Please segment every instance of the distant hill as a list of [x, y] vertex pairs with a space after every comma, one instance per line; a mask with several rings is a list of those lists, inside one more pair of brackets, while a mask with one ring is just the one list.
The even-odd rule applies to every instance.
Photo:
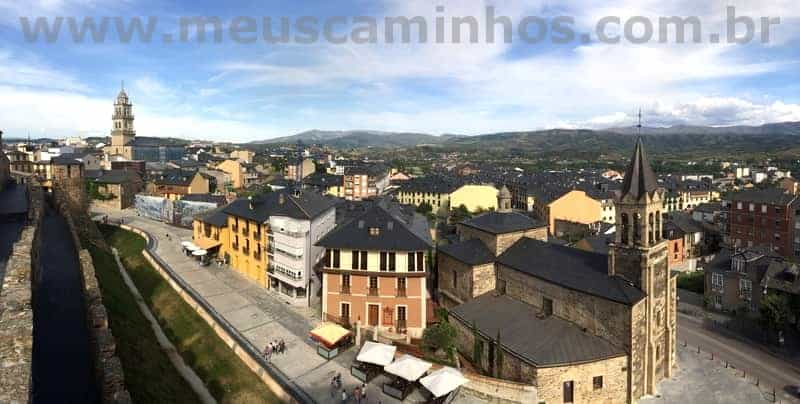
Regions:
[[[646, 135], [684, 135], [688, 134], [709, 135], [787, 135], [800, 136], [800, 122], [784, 122], [778, 123], [767, 124], [760, 126], [737, 126], [719, 127], [697, 126], [675, 126], [663, 128], [642, 128], [642, 133]], [[636, 134], [638, 130], [636, 127], [627, 127], [607, 129], [607, 131], [625, 134]]]
[[374, 147], [382, 148], [409, 147], [430, 144], [439, 144], [461, 136], [448, 134], [439, 136], [429, 134], [402, 132], [390, 132], [366, 130], [338, 131], [311, 130], [294, 135], [252, 142], [255, 145], [278, 144], [293, 144], [300, 142], [307, 144], [315, 144], [341, 148], [351, 148]]

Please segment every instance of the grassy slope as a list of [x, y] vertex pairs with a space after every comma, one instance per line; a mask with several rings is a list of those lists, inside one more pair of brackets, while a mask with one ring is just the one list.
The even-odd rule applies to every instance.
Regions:
[[145, 245], [145, 240], [133, 233], [113, 227], [102, 227], [103, 231], [109, 244], [117, 248], [128, 272], [165, 333], [170, 339], [187, 364], [191, 366], [208, 387], [212, 395], [221, 403], [267, 403], [280, 401], [250, 369], [246, 367], [224, 343], [204, 320], [199, 317], [152, 267], [144, 258], [141, 253]]
[[111, 327], [116, 340], [116, 351], [122, 362], [127, 387], [134, 401], [138, 403], [155, 402], [196, 402], [197, 398], [193, 391], [176, 370], [161, 349], [149, 322], [139, 310], [133, 296], [126, 286], [116, 267], [115, 260], [111, 254], [92, 247], [91, 251], [103, 297], [103, 302], [107, 310]]

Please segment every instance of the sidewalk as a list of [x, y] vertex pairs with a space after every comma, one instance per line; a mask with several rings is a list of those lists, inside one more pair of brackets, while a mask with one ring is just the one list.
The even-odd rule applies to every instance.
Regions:
[[[358, 351], [354, 348], [349, 349], [333, 360], [326, 361], [316, 353], [316, 345], [308, 337], [308, 332], [319, 323], [319, 316], [312, 308], [296, 307], [283, 303], [269, 291], [249, 282], [232, 270], [215, 266], [201, 267], [196, 261], [182, 254], [180, 241], [191, 240], [191, 230], [178, 228], [136, 216], [135, 212], [129, 210], [121, 212], [96, 212], [108, 214], [110, 221], [124, 218], [125, 224], [144, 230], [158, 240], [154, 252], [180, 277], [257, 348], [261, 349], [271, 341], [282, 339], [286, 342], [286, 354], [272, 356], [271, 363], [319, 403], [341, 402], [341, 391], [331, 398], [330, 379], [339, 372], [342, 376], [343, 386], [351, 396], [354, 388], [362, 383], [350, 375], [349, 369]], [[381, 385], [386, 379], [378, 376], [368, 387], [368, 403], [397, 403], [397, 401], [381, 393]], [[422, 396], [416, 392], [404, 402], [422, 402]]]

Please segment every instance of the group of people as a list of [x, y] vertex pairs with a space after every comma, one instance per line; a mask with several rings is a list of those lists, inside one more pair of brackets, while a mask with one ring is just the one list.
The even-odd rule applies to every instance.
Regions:
[[285, 351], [285, 343], [283, 339], [279, 339], [268, 343], [264, 350], [264, 357], [268, 362], [273, 354], [283, 354]]
[[[367, 391], [366, 384], [362, 383], [361, 385], [354, 388], [352, 396], [354, 400], [355, 404], [367, 404]], [[337, 373], [331, 380], [331, 396], [334, 397], [336, 391], [342, 387], [341, 374]], [[341, 389], [341, 404], [347, 404], [349, 397], [346, 389]]]

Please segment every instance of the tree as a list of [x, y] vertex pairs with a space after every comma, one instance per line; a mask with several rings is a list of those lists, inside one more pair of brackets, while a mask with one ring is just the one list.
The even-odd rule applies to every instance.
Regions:
[[501, 336], [499, 328], [498, 330], [496, 339], [495, 350], [496, 350], [495, 357], [496, 361], [495, 372], [495, 377], [500, 378], [502, 374], [503, 358], [503, 352], [501, 344]]
[[466, 220], [472, 218], [472, 215], [469, 211], [464, 204], [462, 204], [456, 208], [452, 210], [450, 217], [451, 223], [459, 223]]
[[450, 323], [446, 322], [441, 322], [431, 327], [426, 328], [423, 334], [423, 346], [430, 351], [436, 352], [440, 350], [445, 352], [449, 357], [456, 345], [456, 330]]
[[433, 208], [428, 202], [422, 202], [416, 209], [417, 212], [423, 214], [427, 214], [431, 212], [432, 212]]
[[760, 320], [764, 328], [775, 331], [781, 331], [787, 323], [790, 315], [790, 307], [789, 300], [785, 294], [769, 293], [761, 300], [760, 311]]

